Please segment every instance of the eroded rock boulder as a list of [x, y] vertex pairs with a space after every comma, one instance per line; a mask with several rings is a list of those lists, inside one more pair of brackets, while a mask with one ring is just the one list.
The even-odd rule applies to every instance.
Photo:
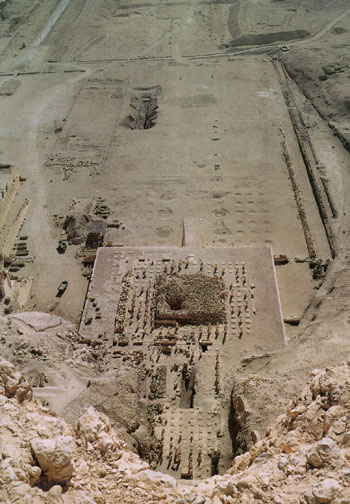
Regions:
[[70, 480], [73, 472], [72, 458], [73, 442], [73, 438], [69, 436], [60, 436], [54, 439], [41, 439], [37, 438], [32, 440], [31, 447], [34, 455], [43, 473], [49, 482], [54, 482], [64, 484]]
[[[269, 504], [350, 504], [350, 436], [349, 432], [350, 404], [349, 399], [350, 365], [344, 363], [331, 369], [317, 370], [312, 374], [310, 382], [296, 399], [291, 402], [284, 415], [280, 415], [263, 436], [245, 453], [234, 459], [232, 467], [227, 473], [187, 485], [167, 475], [151, 471], [148, 464], [133, 453], [117, 437], [107, 417], [90, 407], [73, 425], [69, 425], [31, 399], [21, 401], [17, 396], [18, 387], [26, 381], [10, 364], [2, 365], [1, 384], [10, 384], [6, 392], [0, 398], [0, 501], [9, 504], [114, 504], [118, 502], [152, 504], [223, 504], [259, 502]], [[69, 483], [62, 492], [62, 485]]]
[[75, 433], [84, 441], [86, 445], [89, 443], [95, 444], [95, 447], [99, 450], [101, 454], [105, 454], [107, 452], [122, 448], [126, 448], [125, 444], [115, 438], [111, 424], [107, 416], [99, 412], [91, 406], [87, 410], [78, 420], [75, 424]]
[[341, 486], [338, 481], [332, 478], [328, 478], [320, 482], [315, 485], [312, 490], [312, 494], [315, 500], [313, 501], [317, 504], [326, 504], [332, 502], [338, 495], [341, 489]]
[[16, 396], [19, 401], [21, 402], [26, 399], [32, 399], [32, 390], [29, 384], [22, 375], [22, 374], [17, 371], [13, 365], [4, 359], [0, 357], [0, 395], [4, 395], [7, 397], [11, 397]]
[[339, 448], [333, 440], [329, 438], [324, 438], [315, 444], [309, 453], [307, 457], [307, 461], [314, 467], [322, 467], [325, 463], [333, 466], [341, 465], [344, 460]]

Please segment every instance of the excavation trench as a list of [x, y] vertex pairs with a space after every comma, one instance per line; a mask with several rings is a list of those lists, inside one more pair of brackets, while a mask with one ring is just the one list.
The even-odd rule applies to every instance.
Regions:
[[[153, 402], [148, 404], [147, 432], [143, 429], [144, 437], [137, 434], [139, 456], [149, 462], [152, 469], [164, 472], [184, 480], [199, 479], [204, 476], [197, 474], [200, 467], [207, 477], [222, 474], [231, 466], [233, 458], [245, 452], [252, 446], [254, 439], [249, 427], [248, 414], [242, 397], [232, 392], [230, 401], [221, 407], [222, 430], [216, 433], [216, 441], [207, 446], [207, 451], [195, 449], [193, 436], [188, 438], [187, 433], [191, 423], [191, 416], [197, 419], [200, 408], [198, 404], [196, 387], [200, 388], [200, 384], [196, 383], [195, 371], [190, 374], [185, 366], [181, 374], [180, 397], [179, 408], [170, 418], [166, 416], [166, 412], [171, 408], [171, 402], [164, 398], [163, 402]], [[166, 439], [166, 434], [164, 429], [157, 435], [159, 425], [164, 417], [169, 418], [165, 425], [169, 424], [173, 435]], [[181, 432], [175, 432], [174, 426], [176, 417], [182, 427]], [[164, 449], [167, 441], [170, 449], [168, 454]], [[197, 423], [194, 427], [200, 430], [204, 427]], [[164, 397], [164, 387], [162, 391], [156, 395]], [[186, 419], [187, 423], [181, 422], [181, 418]], [[189, 460], [184, 463], [184, 457]]]
[[150, 88], [141, 87], [135, 88], [135, 94], [131, 97], [129, 111], [126, 117], [122, 123], [123, 126], [132, 130], [145, 130], [153, 128], [156, 124], [158, 116], [158, 97], [162, 91], [160, 86], [153, 86]]

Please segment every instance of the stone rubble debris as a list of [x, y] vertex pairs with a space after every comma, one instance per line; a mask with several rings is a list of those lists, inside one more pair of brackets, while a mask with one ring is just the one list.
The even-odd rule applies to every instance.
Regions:
[[194, 481], [187, 485], [171, 476], [150, 470], [149, 465], [127, 449], [127, 445], [116, 437], [108, 417], [91, 407], [73, 424], [69, 425], [33, 400], [30, 386], [12, 364], [0, 358], [0, 502], [28, 504], [114, 504], [118, 502], [129, 504], [137, 503], [206, 504], [238, 503], [315, 504], [344, 504], [350, 502], [350, 361], [331, 368], [310, 372], [310, 382], [298, 397], [291, 402], [286, 413], [278, 417], [275, 423], [267, 429], [265, 437], [257, 441], [250, 450], [236, 457], [226, 474], [201, 481]]

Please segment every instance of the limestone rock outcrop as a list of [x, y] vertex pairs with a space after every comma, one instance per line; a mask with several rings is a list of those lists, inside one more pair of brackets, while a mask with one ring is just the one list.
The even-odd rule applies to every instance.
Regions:
[[53, 439], [44, 439], [36, 438], [31, 441], [31, 446], [35, 459], [37, 460], [42, 472], [42, 474], [46, 476], [49, 482], [55, 482], [63, 484], [69, 481], [73, 473], [73, 469], [71, 461], [72, 457], [73, 438], [69, 436], [59, 436]]
[[336, 467], [345, 461], [336, 443], [332, 439], [328, 438], [324, 438], [313, 446], [311, 450], [307, 456], [307, 460], [312, 466], [317, 468], [321, 467], [325, 464], [329, 464]]
[[[310, 504], [344, 504], [350, 502], [350, 362], [329, 369], [312, 371], [310, 382], [296, 399], [291, 402], [287, 411], [266, 431], [266, 436], [256, 442], [250, 450], [235, 458], [231, 469], [224, 475], [186, 485], [168, 475], [151, 471], [147, 463], [128, 450], [126, 444], [118, 439], [107, 417], [90, 407], [73, 425], [69, 425], [33, 400], [30, 388], [23, 377], [10, 363], [0, 360], [0, 502], [28, 504], [110, 504], [120, 502], [128, 504], [144, 503], [199, 504], [243, 503]], [[27, 390], [19, 395], [18, 390]]]
[[7, 397], [11, 397], [16, 396], [20, 403], [27, 398], [32, 398], [32, 390], [29, 384], [21, 374], [15, 368], [11, 363], [1, 358], [0, 355], [0, 395], [4, 395]]

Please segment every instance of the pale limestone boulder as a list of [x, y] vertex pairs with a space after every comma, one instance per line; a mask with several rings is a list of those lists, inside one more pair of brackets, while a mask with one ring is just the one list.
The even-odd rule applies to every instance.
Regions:
[[18, 386], [16, 390], [15, 396], [19, 402], [23, 402], [25, 400], [31, 400], [33, 396], [32, 388], [30, 384], [26, 381], [24, 379]]
[[323, 438], [315, 444], [307, 455], [307, 460], [312, 466], [317, 468], [321, 467], [326, 464], [334, 466], [337, 466], [344, 463], [345, 459], [342, 455], [340, 450], [336, 444], [332, 439], [328, 438]]
[[315, 500], [315, 503], [320, 504], [326, 504], [331, 502], [337, 497], [341, 490], [341, 486], [338, 481], [332, 478], [327, 478], [314, 486], [312, 489], [312, 494]]
[[323, 425], [324, 416], [322, 408], [320, 407], [318, 412], [308, 426], [308, 432], [313, 436], [311, 437], [315, 440], [321, 440], [324, 433], [324, 423]]
[[277, 464], [278, 468], [282, 471], [286, 471], [288, 467], [289, 463], [288, 461], [288, 457], [286, 456], [282, 456], [279, 460]]
[[19, 385], [21, 376], [20, 373], [13, 373], [13, 375], [9, 375], [3, 376], [3, 380], [5, 388], [6, 394], [8, 397], [12, 397], [16, 392], [18, 385]]
[[1, 379], [4, 379], [4, 377], [9, 376], [11, 376], [14, 372], [15, 374], [15, 369], [14, 365], [9, 362], [1, 357], [0, 358], [0, 375]]
[[30, 478], [30, 485], [32, 486], [36, 484], [39, 480], [42, 472], [39, 466], [33, 466], [29, 468], [28, 473], [28, 474]]
[[17, 372], [12, 364], [5, 360], [0, 357], [0, 383], [4, 386], [5, 390], [7, 396], [10, 397], [14, 395], [19, 384], [21, 380], [23, 380], [21, 373]]
[[347, 447], [341, 450], [342, 452], [343, 457], [348, 461], [350, 461], [350, 447]]
[[338, 497], [334, 502], [334, 504], [350, 504], [350, 488], [348, 487], [349, 488], [344, 488], [341, 494], [341, 497]]
[[25, 380], [22, 374], [18, 372], [12, 364], [4, 359], [0, 357], [0, 395], [4, 395], [7, 397], [12, 397], [16, 395], [17, 399], [21, 402], [25, 399], [32, 399], [32, 390], [30, 385]]
[[101, 433], [110, 433], [111, 429], [111, 425], [109, 419], [103, 414], [99, 412], [92, 406], [90, 406], [83, 415], [80, 416], [75, 425], [75, 430], [78, 436], [82, 438], [87, 442], [94, 443], [97, 439]]
[[3, 501], [7, 504], [13, 503], [16, 504], [40, 504], [47, 503], [41, 497], [42, 490], [31, 488], [29, 484], [21, 481], [15, 481], [6, 487], [7, 492], [6, 495], [8, 500]]
[[102, 455], [125, 447], [124, 443], [117, 439], [107, 416], [97, 411], [91, 406], [86, 411], [77, 421], [75, 424], [75, 432], [79, 438], [81, 438], [85, 443], [88, 450], [91, 451], [95, 448], [99, 450]]
[[305, 412], [307, 408], [302, 404], [300, 404], [294, 408], [290, 409], [288, 409], [287, 414], [289, 416], [294, 419], [295, 418], [304, 413], [306, 413]]
[[333, 370], [329, 369], [328, 371], [326, 368], [326, 372], [321, 372], [323, 373], [319, 376], [318, 385], [318, 389], [317, 393], [321, 392], [325, 394], [331, 391], [336, 388], [338, 388], [338, 384], [339, 382], [337, 378], [340, 377], [339, 374], [339, 370]]
[[237, 482], [232, 478], [223, 481], [219, 481], [216, 485], [214, 490], [211, 495], [230, 495], [232, 496], [237, 494], [237, 488], [236, 484]]
[[[0, 414], [0, 489], [3, 484], [18, 480], [30, 483], [32, 477], [29, 473], [33, 466], [34, 462], [29, 448], [27, 444], [23, 443], [22, 436], [23, 431], [11, 415], [17, 415], [17, 410], [6, 411], [2, 407]], [[18, 404], [14, 399], [7, 399], [6, 407], [8, 405]]]
[[333, 405], [326, 411], [325, 416], [325, 421], [328, 423], [332, 424], [337, 420], [343, 416], [346, 412], [343, 406], [339, 405]]
[[347, 419], [346, 415], [345, 415], [338, 419], [332, 424], [327, 432], [327, 437], [329, 437], [333, 439], [339, 444], [347, 428]]
[[47, 504], [62, 504], [64, 503], [62, 495], [62, 487], [59, 485], [54, 485], [47, 493], [46, 500], [47, 498]]
[[289, 431], [284, 440], [284, 442], [282, 442], [282, 447], [283, 451], [287, 454], [291, 453], [297, 449], [299, 443], [299, 439], [296, 431]]
[[154, 486], [163, 486], [171, 488], [176, 490], [177, 484], [176, 479], [169, 475], [159, 472], [153, 471], [149, 469], [138, 472], [137, 477], [139, 481], [146, 482]]
[[81, 437], [87, 442], [95, 442], [98, 436], [102, 431], [107, 432], [109, 429], [108, 421], [106, 421], [91, 405], [86, 411], [83, 415], [80, 416], [75, 425], [75, 429], [77, 434]]
[[147, 462], [137, 457], [130, 453], [123, 452], [121, 457], [116, 461], [115, 466], [117, 468], [119, 473], [124, 474], [128, 476], [131, 475], [134, 477], [134, 475], [142, 472], [149, 469], [149, 466]]
[[236, 473], [236, 472], [244, 470], [248, 468], [251, 462], [251, 456], [250, 452], [247, 452], [234, 458], [233, 462], [232, 463], [232, 467], [228, 472], [232, 474]]
[[335, 405], [327, 410], [325, 414], [323, 428], [324, 432], [327, 432], [327, 436], [337, 439], [339, 435], [343, 434], [346, 429], [346, 411], [343, 406]]
[[346, 481], [348, 483], [350, 483], [350, 468], [346, 468], [342, 470], [341, 469], [340, 477]]
[[31, 445], [32, 450], [39, 464], [42, 471], [49, 481], [51, 481], [64, 484], [70, 480], [73, 472], [72, 460], [73, 438], [69, 436], [60, 436], [53, 439], [43, 439], [37, 438], [32, 440]]
[[0, 462], [0, 483], [2, 484], [9, 483], [18, 479], [17, 476], [15, 469], [13, 466], [13, 462], [11, 458], [6, 458]]
[[253, 488], [255, 487], [257, 483], [257, 479], [255, 476], [251, 475], [248, 475], [243, 478], [239, 480], [237, 484], [237, 488], [241, 491], [247, 488]]
[[98, 435], [96, 444], [97, 448], [101, 453], [101, 454], [105, 454], [106, 452], [115, 450], [116, 446], [115, 442], [109, 434], [103, 431]]

